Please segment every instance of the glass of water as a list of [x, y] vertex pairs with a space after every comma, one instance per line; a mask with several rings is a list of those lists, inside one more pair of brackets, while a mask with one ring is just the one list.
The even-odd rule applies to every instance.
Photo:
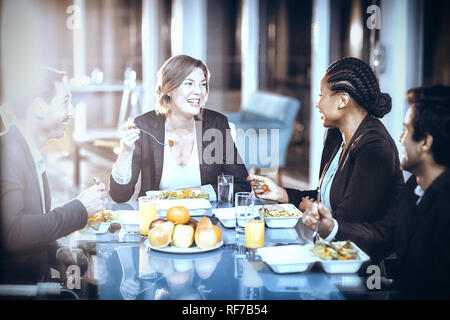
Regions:
[[219, 176], [218, 177], [218, 203], [219, 207], [232, 207], [233, 203], [233, 193], [234, 177], [231, 175], [221, 175]]
[[245, 231], [245, 227], [246, 215], [249, 211], [249, 207], [253, 207], [254, 203], [254, 198], [252, 192], [238, 192], [235, 196], [235, 207], [236, 225], [235, 229], [237, 233], [242, 233], [243, 235]]

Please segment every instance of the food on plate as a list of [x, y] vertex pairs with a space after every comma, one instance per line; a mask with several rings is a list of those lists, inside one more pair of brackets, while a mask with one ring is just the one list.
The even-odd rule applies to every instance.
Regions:
[[88, 221], [94, 221], [107, 222], [111, 222], [118, 219], [120, 217], [112, 212], [114, 211], [104, 209], [100, 211], [94, 216], [89, 218], [88, 217]]
[[217, 242], [220, 242], [222, 237], [222, 233], [219, 227], [216, 226], [218, 225], [213, 225], [213, 228], [216, 234], [217, 238]]
[[296, 211], [294, 212], [290, 212], [281, 206], [275, 205], [264, 205], [259, 209], [259, 213], [264, 215], [266, 218], [281, 217], [298, 217], [299, 215], [300, 214]]
[[201, 199], [208, 198], [208, 194], [203, 192], [197, 192], [187, 188], [185, 188], [185, 189], [177, 191], [172, 191], [162, 192], [155, 196], [153, 197], [159, 200], [163, 200], [164, 199], [168, 200], [185, 199]]
[[183, 224], [188, 222], [190, 217], [189, 211], [186, 207], [180, 206], [174, 206], [176, 207], [171, 207], [167, 212], [167, 220], [177, 224]]
[[200, 219], [197, 225], [195, 232], [195, 242], [198, 247], [202, 249], [206, 249], [214, 247], [218, 242], [217, 235], [214, 229], [210, 219], [205, 216]]
[[148, 239], [151, 245], [158, 248], [162, 248], [167, 246], [170, 242], [174, 228], [174, 223], [170, 221], [169, 221], [161, 223], [154, 228], [149, 231], [148, 235]]
[[101, 225], [101, 223], [105, 222], [108, 223], [118, 219], [120, 217], [109, 210], [104, 209], [100, 211], [94, 216], [88, 218], [87, 226], [80, 231], [82, 232], [86, 231], [90, 228], [89, 227], [97, 231], [98, 231]]
[[153, 228], [162, 223], [167, 222], [167, 220], [160, 218], [155, 220], [154, 220], [151, 222], [149, 230], [153, 229]]
[[[152, 224], [148, 236], [148, 240], [152, 247], [163, 248], [170, 245], [179, 248], [188, 248], [194, 245], [201, 249], [206, 249], [213, 248], [217, 243], [221, 241], [222, 233], [220, 229], [215, 225], [213, 225], [209, 217], [204, 216], [200, 221], [190, 218], [183, 224], [176, 221], [180, 221], [178, 213], [179, 208], [176, 210], [175, 218], [169, 218], [169, 211], [167, 215], [169, 221], [162, 219], [157, 219]], [[183, 221], [186, 220], [182, 215]]]
[[198, 221], [192, 218], [191, 218], [184, 224], [192, 226], [195, 232], [196, 226], [197, 228]]
[[192, 226], [188, 225], [181, 224], [177, 224], [174, 229], [172, 237], [173, 240], [173, 244], [177, 247], [182, 248], [188, 248], [193, 244], [194, 238], [194, 230]]
[[360, 259], [357, 249], [353, 247], [350, 241], [337, 241], [328, 243], [324, 241], [319, 241], [311, 248], [311, 252], [312, 252], [322, 260], [355, 260]]

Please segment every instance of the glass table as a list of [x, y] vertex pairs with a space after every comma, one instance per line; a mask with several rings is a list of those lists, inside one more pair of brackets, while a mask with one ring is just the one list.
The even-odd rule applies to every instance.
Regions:
[[[244, 236], [236, 233], [234, 229], [225, 228], [213, 214], [211, 208], [204, 213], [222, 230], [223, 246], [213, 251], [197, 254], [172, 254], [159, 252], [148, 249], [144, 243], [144, 238], [137, 234], [119, 235], [119, 232], [93, 235], [92, 238], [75, 240], [73, 246], [84, 251], [89, 256], [90, 266], [83, 278], [79, 297], [87, 299], [128, 300], [284, 300], [322, 299], [329, 300], [354, 299], [387, 299], [391, 293], [387, 290], [369, 290], [366, 281], [370, 274], [365, 273], [370, 262], [361, 266], [359, 273], [351, 274], [328, 274], [319, 266], [314, 265], [310, 270], [300, 273], [277, 274], [251, 250], [246, 249]], [[295, 228], [285, 229], [265, 228], [265, 246], [273, 246], [293, 244], [302, 245], [308, 242], [305, 238], [308, 231], [300, 220]], [[106, 208], [113, 210], [137, 210], [137, 202], [130, 202], [121, 204], [109, 203]], [[387, 279], [382, 278], [382, 283], [388, 283]]]

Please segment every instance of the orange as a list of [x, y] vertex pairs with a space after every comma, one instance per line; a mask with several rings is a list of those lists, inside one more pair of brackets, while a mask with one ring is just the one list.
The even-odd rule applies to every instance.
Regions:
[[190, 216], [189, 211], [188, 209], [182, 206], [177, 206], [175, 207], [171, 207], [167, 212], [167, 220], [178, 224], [183, 224], [189, 221]]
[[220, 229], [220, 228], [215, 225], [213, 225], [213, 229], [216, 234], [217, 238], [217, 242], [220, 242], [222, 237], [222, 233]]

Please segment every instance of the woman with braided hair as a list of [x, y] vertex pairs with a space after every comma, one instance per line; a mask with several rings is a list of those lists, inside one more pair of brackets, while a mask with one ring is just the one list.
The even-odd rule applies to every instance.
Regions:
[[[319, 219], [318, 210], [330, 210], [335, 226], [331, 229], [323, 230], [319, 224], [319, 235], [327, 240], [349, 240], [362, 238], [354, 234], [362, 231], [357, 229], [346, 232], [345, 228], [338, 228], [339, 221], [369, 223], [380, 220], [391, 206], [404, 183], [403, 177], [399, 164], [398, 152], [395, 143], [379, 119], [391, 111], [391, 99], [389, 95], [381, 92], [375, 75], [369, 66], [358, 58], [348, 57], [337, 60], [329, 66], [320, 84], [320, 96], [316, 106], [320, 113], [323, 124], [327, 129], [321, 161], [319, 182], [320, 202], [317, 209], [310, 198], [316, 198], [317, 190], [302, 191], [282, 188], [266, 177], [252, 175], [248, 177], [258, 198], [292, 203], [300, 208], [303, 212], [302, 222], [313, 231]], [[382, 254], [364, 246], [364, 241], [355, 243], [375, 257]], [[270, 190], [264, 191], [257, 187], [261, 184], [266, 184]], [[342, 239], [342, 234], [347, 239]]]

